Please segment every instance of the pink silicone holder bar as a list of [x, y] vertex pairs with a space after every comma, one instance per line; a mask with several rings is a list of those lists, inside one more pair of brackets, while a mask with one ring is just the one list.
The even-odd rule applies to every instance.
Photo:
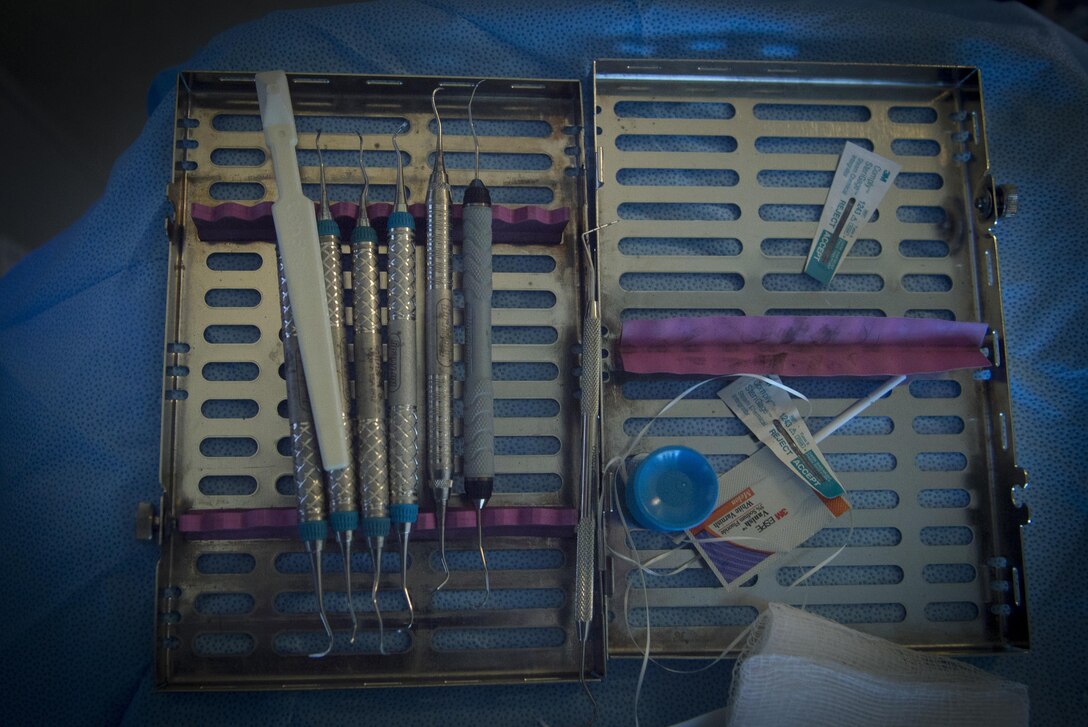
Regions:
[[776, 374], [791, 376], [865, 376], [933, 373], [957, 369], [990, 367], [991, 363], [979, 350], [988, 329], [987, 324], [911, 318], [848, 316], [741, 316], [733, 317], [696, 317], [630, 321], [623, 324], [619, 346], [621, 369], [631, 373], [654, 373], [720, 375], [741, 373]]
[[[190, 212], [199, 237], [204, 242], [243, 242], [274, 241], [276, 237], [271, 211], [272, 202], [264, 202], [254, 205], [226, 202], [214, 206], [192, 203]], [[527, 244], [559, 244], [570, 219], [568, 208], [549, 209], [537, 206], [513, 207], [493, 206], [493, 238], [496, 243]], [[350, 202], [336, 202], [329, 208], [340, 228], [342, 239], [349, 239], [357, 218], [358, 204]], [[392, 211], [392, 205], [388, 203], [374, 203], [367, 206], [368, 216], [380, 239], [385, 239], [387, 220]], [[425, 244], [426, 230], [426, 213], [424, 204], [413, 204], [407, 209], [416, 219], [417, 240]], [[458, 244], [462, 238], [462, 205], [453, 205], [452, 213], [451, 239]]]
[[[208, 540], [292, 539], [297, 537], [297, 512], [295, 508], [258, 508], [254, 509], [191, 510], [178, 516], [177, 529], [189, 539]], [[578, 518], [577, 511], [571, 508], [514, 507], [486, 507], [483, 512], [483, 525], [487, 536], [571, 537]], [[449, 509], [447, 516], [447, 537], [475, 536], [475, 510], [470, 508]], [[428, 539], [437, 538], [434, 512], [420, 512], [418, 521], [413, 527], [413, 537]]]

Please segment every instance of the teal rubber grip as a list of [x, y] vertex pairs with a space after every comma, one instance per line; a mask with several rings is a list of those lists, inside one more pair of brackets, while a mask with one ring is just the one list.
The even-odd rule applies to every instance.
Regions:
[[406, 228], [411, 229], [414, 233], [415, 227], [415, 219], [411, 214], [405, 211], [395, 211], [389, 216], [387, 224], [388, 229], [401, 228]]
[[418, 518], [418, 504], [398, 503], [390, 506], [390, 520], [395, 523], [415, 523]]
[[378, 241], [376, 232], [373, 227], [367, 225], [363, 226], [357, 226], [352, 233], [351, 242], [353, 245], [367, 243], [376, 245]]
[[323, 541], [327, 539], [328, 533], [328, 526], [326, 520], [317, 520], [299, 523], [299, 528], [300, 538], [304, 541], [308, 542], [313, 541]]
[[360, 517], [358, 511], [340, 511], [329, 514], [329, 524], [335, 532], [355, 531], [359, 526]]
[[319, 236], [331, 235], [335, 237], [340, 237], [340, 229], [336, 221], [331, 219], [329, 220], [318, 220], [317, 225]]
[[363, 518], [363, 526], [362, 531], [364, 536], [368, 538], [375, 537], [386, 537], [389, 535], [391, 524], [390, 518], [368, 518]]

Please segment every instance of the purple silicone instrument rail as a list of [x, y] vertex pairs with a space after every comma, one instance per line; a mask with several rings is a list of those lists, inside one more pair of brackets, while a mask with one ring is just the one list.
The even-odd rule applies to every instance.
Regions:
[[637, 320], [624, 323], [619, 344], [622, 369], [628, 372], [719, 375], [740, 373], [777, 374], [791, 376], [864, 376], [933, 373], [965, 368], [980, 368], [992, 365], [979, 349], [988, 330], [987, 324], [911, 318], [847, 316], [741, 316]]
[[[295, 508], [257, 508], [253, 509], [192, 510], [180, 515], [177, 522], [178, 531], [189, 539], [216, 540], [297, 539], [297, 512]], [[486, 536], [567, 537], [571, 537], [578, 518], [577, 511], [572, 508], [516, 507], [490, 507], [483, 510], [483, 524]], [[449, 509], [447, 523], [447, 533], [449, 537], [475, 538], [475, 508]], [[427, 539], [437, 537], [434, 512], [421, 512], [412, 532], [414, 537]]]
[[[230, 201], [213, 206], [196, 203], [191, 204], [191, 213], [199, 238], [206, 242], [247, 242], [272, 241], [276, 239], [270, 201], [248, 206]], [[525, 244], [559, 244], [570, 219], [570, 211], [566, 208], [549, 209], [537, 206], [511, 207], [493, 206], [493, 238], [496, 243]], [[343, 239], [349, 239], [357, 218], [358, 204], [351, 202], [338, 202], [331, 205], [331, 212], [339, 226]], [[385, 240], [387, 218], [393, 209], [389, 203], [374, 203], [367, 206], [369, 218], [380, 240]], [[417, 240], [425, 244], [426, 210], [424, 204], [412, 204], [408, 209], [416, 220]], [[462, 237], [462, 205], [453, 205], [452, 212], [451, 240], [460, 244]]]

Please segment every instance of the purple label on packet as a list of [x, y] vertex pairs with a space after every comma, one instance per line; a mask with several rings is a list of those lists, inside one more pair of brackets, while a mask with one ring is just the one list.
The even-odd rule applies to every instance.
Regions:
[[[715, 568], [726, 582], [731, 584], [774, 553], [748, 548], [733, 543], [717, 541], [701, 543], [700, 546], [707, 559], [711, 561]], [[711, 540], [716, 536], [705, 530], [696, 534], [696, 538], [700, 540]]]

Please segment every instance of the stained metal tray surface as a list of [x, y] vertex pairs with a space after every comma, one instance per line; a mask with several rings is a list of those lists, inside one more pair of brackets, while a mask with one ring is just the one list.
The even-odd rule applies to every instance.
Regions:
[[[362, 626], [358, 644], [349, 646], [341, 557], [326, 553], [326, 597], [336, 635], [336, 650], [323, 660], [305, 656], [323, 641], [305, 554], [296, 540], [200, 540], [183, 537], [174, 526], [177, 516], [192, 509], [292, 507], [294, 499], [286, 415], [274, 242], [202, 242], [192, 224], [190, 205], [238, 201], [251, 205], [276, 199], [275, 181], [262, 134], [253, 74], [186, 72], [179, 77], [174, 178], [168, 191], [173, 202], [162, 436], [162, 555], [157, 574], [156, 683], [167, 689], [298, 688], [565, 680], [578, 678], [580, 658], [571, 594], [574, 578], [573, 537], [488, 537], [493, 592], [488, 606], [477, 611], [484, 589], [474, 538], [450, 542], [451, 582], [440, 595], [432, 592], [441, 579], [434, 540], [412, 542], [409, 577], [416, 606], [416, 624], [409, 632], [387, 633], [388, 656], [378, 655], [376, 625], [369, 603], [371, 558], [358, 552], [351, 565]], [[497, 205], [534, 204], [571, 211], [560, 245], [527, 245], [496, 238], [493, 312], [497, 450], [495, 506], [577, 507], [578, 413], [575, 376], [581, 290], [578, 242], [585, 214], [581, 89], [577, 81], [492, 79], [480, 88], [473, 109], [481, 135], [482, 173]], [[400, 139], [411, 203], [422, 202], [436, 139], [429, 95], [440, 82], [451, 86], [439, 99], [455, 203], [472, 177], [472, 143], [465, 110], [472, 79], [309, 74], [289, 76], [298, 130], [304, 190], [316, 200], [318, 177], [315, 134], [321, 128], [332, 201], [357, 201], [361, 187], [356, 130], [364, 134], [373, 201], [392, 201], [396, 165], [390, 136], [406, 120], [411, 127]], [[385, 555], [381, 605], [388, 626], [406, 621], [396, 554]], [[587, 666], [591, 674], [604, 672], [603, 636], [590, 643]], [[459, 397], [463, 371], [458, 344], [455, 392]], [[454, 285], [460, 287], [460, 254], [454, 259]], [[423, 298], [423, 254], [420, 250], [419, 299]], [[462, 309], [455, 312], [459, 340]]]
[[[645, 594], [636, 572], [618, 557], [607, 560], [610, 655], [639, 654], [648, 617], [654, 654], [709, 657], [722, 651], [768, 600], [792, 603], [906, 645], [962, 653], [1027, 648], [1028, 626], [1020, 531], [1028, 513], [1013, 503], [1013, 492], [1026, 478], [1015, 465], [996, 248], [985, 203], [995, 187], [988, 168], [980, 74], [973, 68], [748, 62], [609, 60], [595, 63], [594, 88], [597, 169], [596, 220], [621, 223], [599, 231], [597, 249], [604, 332], [603, 461], [624, 453], [631, 437], [671, 399], [701, 378], [626, 375], [615, 366], [617, 343], [624, 320], [702, 315], [843, 314], [934, 318], [988, 323], [986, 350], [994, 365], [988, 373], [957, 372], [903, 384], [821, 445], [849, 491], [854, 510], [851, 546], [805, 584], [787, 588], [808, 567], [823, 561], [845, 541], [847, 522], [821, 532], [743, 587], [726, 593], [708, 570], [698, 566], [671, 578], [648, 577]], [[800, 272], [844, 141], [850, 139], [902, 164], [903, 171], [827, 290]], [[716, 397], [721, 381], [702, 387], [653, 425], [639, 450], [681, 443], [705, 453], [720, 473], [755, 451], [746, 429]], [[786, 379], [787, 383], [812, 398], [812, 417], [825, 421], [880, 384], [876, 379]], [[645, 559], [675, 547], [670, 538], [638, 530], [633, 539]], [[606, 523], [609, 547], [630, 554], [615, 513]], [[664, 569], [691, 557], [684, 549], [657, 565]]]

